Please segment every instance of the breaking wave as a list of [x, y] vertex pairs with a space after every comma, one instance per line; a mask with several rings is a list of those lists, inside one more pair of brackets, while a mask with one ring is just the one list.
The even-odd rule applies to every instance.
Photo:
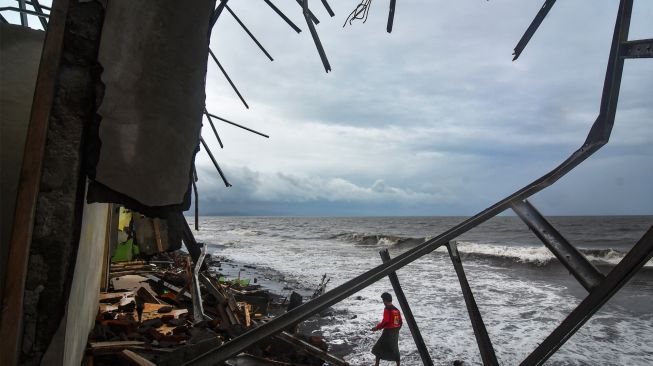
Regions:
[[[546, 247], [519, 246], [487, 244], [465, 241], [457, 241], [459, 251], [463, 258], [475, 258], [514, 262], [539, 266], [545, 266], [559, 261]], [[406, 237], [391, 235], [346, 232], [333, 235], [329, 239], [347, 240], [359, 245], [402, 246], [413, 246], [421, 244], [430, 239], [429, 237]], [[607, 249], [579, 249], [594, 265], [601, 265], [614, 266], [622, 260], [626, 252], [609, 248]], [[653, 259], [644, 266], [653, 268]], [[437, 251], [446, 252], [444, 247]]]
[[383, 246], [406, 245], [415, 245], [423, 243], [428, 238], [418, 238], [404, 237], [391, 235], [375, 234], [353, 233], [341, 233], [329, 237], [329, 239], [348, 240], [360, 245], [379, 245]]
[[[543, 266], [558, 262], [557, 258], [545, 246], [535, 247], [527, 247], [487, 244], [481, 244], [472, 242], [458, 241], [458, 249], [463, 258], [481, 258], [505, 260], [510, 260], [514, 262]], [[613, 266], [619, 263], [623, 259], [625, 252], [618, 250], [607, 248], [609, 249], [578, 249], [583, 254], [595, 265], [604, 265]], [[650, 261], [644, 266], [649, 267], [653, 267], [653, 263]]]
[[266, 233], [264, 231], [248, 229], [244, 228], [235, 228], [237, 229], [229, 230], [229, 233], [242, 236], [258, 236], [263, 235]]

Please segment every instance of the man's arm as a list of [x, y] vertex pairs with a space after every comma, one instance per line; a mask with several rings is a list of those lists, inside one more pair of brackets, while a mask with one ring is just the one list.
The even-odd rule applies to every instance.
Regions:
[[381, 330], [382, 329], [386, 327], [391, 321], [391, 315], [389, 310], [388, 309], [384, 309], [384, 312], [382, 321], [376, 325], [373, 329], [373, 331]]

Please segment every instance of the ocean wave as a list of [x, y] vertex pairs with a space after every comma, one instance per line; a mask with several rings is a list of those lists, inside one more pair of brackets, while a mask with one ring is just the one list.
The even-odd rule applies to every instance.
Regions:
[[266, 233], [265, 232], [258, 230], [249, 229], [243, 228], [237, 228], [235, 229], [227, 231], [230, 233], [242, 236], [258, 236], [263, 235]]
[[417, 238], [397, 236], [393, 235], [359, 233], [345, 232], [330, 236], [329, 239], [348, 240], [360, 245], [377, 245], [384, 246], [407, 245], [415, 245], [420, 244], [427, 240], [426, 238]]
[[[554, 263], [558, 263], [557, 259], [549, 249], [543, 246], [539, 247], [527, 247], [487, 244], [463, 241], [457, 241], [459, 251], [462, 257], [475, 257], [495, 259], [511, 260], [515, 262], [540, 266], [545, 266]], [[596, 265], [605, 265], [614, 266], [622, 260], [625, 254], [623, 251], [607, 248], [609, 249], [578, 249], [591, 262]], [[649, 261], [644, 267], [653, 267], [653, 262]]]
[[[501, 260], [509, 260], [515, 262], [540, 266], [544, 266], [554, 263], [558, 263], [558, 260], [549, 249], [544, 246], [535, 247], [529, 246], [517, 246], [490, 244], [465, 241], [457, 241], [459, 251], [463, 258], [479, 258]], [[413, 246], [421, 244], [431, 239], [431, 237], [407, 237], [391, 235], [348, 232], [345, 232], [330, 236], [329, 239], [346, 240], [361, 245], [396, 246], [402, 245]], [[625, 252], [615, 249], [579, 249], [586, 257], [591, 262], [596, 265], [602, 265], [615, 266], [623, 259]], [[653, 260], [648, 262], [645, 266], [653, 268]], [[446, 253], [446, 248], [442, 247], [438, 251]]]

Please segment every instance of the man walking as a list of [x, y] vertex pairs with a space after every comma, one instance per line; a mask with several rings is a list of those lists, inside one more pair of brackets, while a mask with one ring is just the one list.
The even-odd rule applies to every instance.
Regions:
[[385, 291], [381, 296], [385, 307], [383, 315], [383, 320], [372, 329], [372, 331], [382, 330], [381, 336], [374, 346], [372, 352], [376, 357], [375, 366], [379, 365], [380, 359], [391, 361], [396, 361], [396, 365], [400, 366], [400, 357], [398, 343], [399, 332], [402, 325], [402, 320], [400, 311], [392, 304], [392, 296]]

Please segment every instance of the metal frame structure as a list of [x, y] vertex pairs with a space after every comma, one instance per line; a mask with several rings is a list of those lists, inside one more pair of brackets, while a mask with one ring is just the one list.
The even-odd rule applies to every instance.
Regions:
[[[17, 12], [19, 13], [21, 25], [27, 27], [29, 26], [28, 18], [27, 15], [37, 16], [44, 30], [47, 30], [47, 26], [49, 14], [45, 12], [47, 9], [48, 13], [52, 8], [45, 6], [41, 5], [38, 0], [16, 0], [18, 3], [18, 7], [0, 7], [0, 12], [6, 11]], [[8, 22], [0, 13], [0, 21], [5, 23], [9, 23]], [[27, 5], [31, 5], [34, 10], [27, 9]]]
[[[491, 206], [432, 239], [393, 258], [386, 252], [380, 252], [383, 263], [348, 281], [328, 292], [186, 363], [186, 365], [209, 365], [220, 364], [258, 341], [281, 332], [288, 326], [306, 319], [339, 302], [385, 277], [389, 277], [424, 365], [432, 365], [433, 363], [399, 282], [396, 271], [442, 246], [446, 246], [458, 278], [484, 366], [498, 364], [493, 347], [467, 279], [454, 239], [508, 209], [512, 209], [572, 274], [587, 291], [588, 295], [546, 339], [522, 361], [521, 365], [539, 365], [545, 362], [653, 256], [653, 225], [618, 264], [606, 275], [602, 274], [537, 211], [527, 198], [551, 185], [581, 163], [608, 142], [614, 122], [625, 58], [653, 58], [653, 39], [628, 40], [633, 0], [620, 0], [605, 77], [599, 114], [582, 146], [553, 170]], [[19, 7], [2, 7], [0, 11], [19, 11], [22, 26], [28, 26], [27, 14], [37, 15], [45, 30], [49, 15], [44, 12], [50, 8], [39, 5], [38, 0], [17, 0]], [[546, 0], [515, 48], [514, 59], [518, 58], [555, 3], [555, 0]], [[308, 0], [297, 0], [326, 71], [330, 71], [330, 66], [314, 25], [320, 23], [308, 7]], [[269, 59], [273, 59], [229, 7], [226, 0], [220, 0], [210, 20], [211, 29], [225, 8], [238, 22]], [[213, 123], [214, 118], [266, 137], [266, 135], [212, 114], [205, 109], [204, 112], [222, 148], [222, 143]], [[184, 229], [184, 239], [193, 257], [198, 258], [202, 254], [187, 224]], [[299, 34], [300, 29], [269, 0], [263, 1]], [[226, 186], [230, 186], [205, 141], [201, 138], [201, 142], [224, 181]], [[243, 103], [248, 105], [212, 52], [212, 57]], [[387, 28], [389, 33], [392, 29], [396, 0], [391, 0]], [[63, 24], [58, 24], [56, 34], [51, 36], [61, 37]], [[197, 203], [196, 172], [192, 184]], [[333, 13], [326, 0], [321, 1], [332, 17]], [[27, 4], [33, 7], [34, 11], [26, 9]], [[0, 21], [7, 21], [0, 14]]]
[[[620, 263], [604, 276], [549, 223], [526, 199], [551, 185], [581, 163], [608, 142], [614, 122], [625, 58], [653, 58], [651, 49], [652, 39], [628, 41], [628, 36], [633, 0], [620, 0], [605, 77], [599, 114], [591, 128], [583, 145], [557, 167], [543, 176], [486, 209], [430, 240], [391, 259], [387, 253], [381, 253], [383, 260], [382, 264], [346, 282], [326, 293], [190, 361], [184, 365], [211, 365], [220, 364], [259, 341], [278, 333], [291, 324], [305, 320], [352, 295], [385, 277], [389, 276], [403, 310], [424, 364], [428, 366], [432, 363], [395, 273], [399, 269], [445, 245], [448, 250], [458, 277], [484, 365], [494, 365], [498, 364], [491, 342], [469, 285], [455, 244], [452, 240], [510, 208], [520, 217], [590, 293], [537, 348], [522, 361], [521, 365], [541, 365], [554, 353], [653, 256], [653, 225], [626, 255]], [[547, 0], [516, 47], [515, 54], [517, 58], [555, 2]], [[309, 21], [306, 2], [304, 2], [304, 14]]]

